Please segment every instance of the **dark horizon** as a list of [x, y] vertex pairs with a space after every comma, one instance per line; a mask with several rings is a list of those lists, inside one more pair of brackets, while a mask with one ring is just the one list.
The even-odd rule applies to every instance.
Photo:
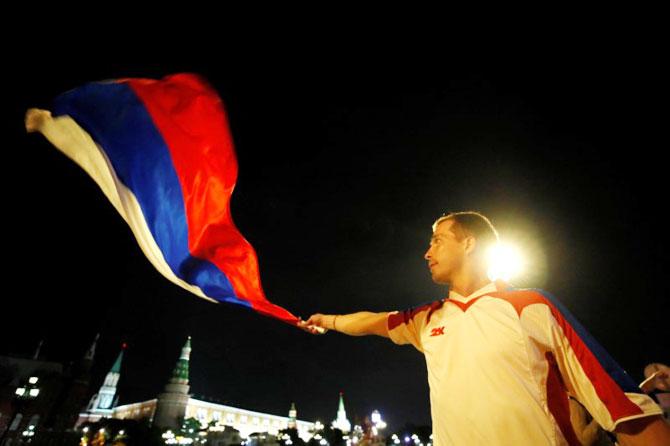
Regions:
[[544, 288], [559, 298], [639, 384], [644, 366], [653, 362], [667, 362], [667, 297], [660, 290], [669, 263], [667, 228], [659, 214], [665, 194], [664, 162], [659, 158], [664, 142], [657, 134], [663, 112], [655, 96], [662, 84], [647, 67], [585, 57], [465, 68], [460, 63], [441, 68], [415, 65], [403, 73], [389, 64], [326, 63], [306, 66], [257, 61], [253, 66], [198, 61], [139, 63], [93, 61], [56, 67], [36, 62], [16, 76], [6, 109], [12, 164], [28, 170], [10, 186], [6, 207], [21, 218], [9, 220], [10, 280], [19, 284], [19, 297], [6, 296], [3, 312], [15, 321], [0, 328], [0, 354], [32, 355], [40, 339], [44, 339], [43, 357], [58, 361], [76, 360], [85, 353], [97, 332], [101, 333], [91, 390], [95, 391], [116, 358], [122, 342], [128, 342], [119, 385], [120, 405], [155, 397], [165, 385], [187, 336], [192, 336], [191, 392], [255, 411], [285, 415], [294, 401], [301, 419], [330, 423], [336, 416], [338, 392], [343, 391], [349, 419], [362, 418], [378, 408], [393, 430], [405, 423], [431, 424], [425, 366], [420, 353], [379, 338], [353, 338], [331, 333], [317, 337], [237, 306], [207, 303], [166, 281], [145, 259], [127, 227], [86, 174], [39, 135], [25, 135], [22, 117], [28, 107], [48, 108], [55, 95], [86, 82], [119, 77], [158, 77], [184, 71], [200, 73], [212, 83], [226, 105], [238, 157], [239, 175], [231, 206], [236, 225], [257, 251], [264, 288], [269, 300], [305, 318], [314, 312], [337, 313], [402, 309], [443, 297], [444, 289], [431, 283], [423, 257], [434, 218], [446, 211], [475, 209], [489, 216], [503, 237], [514, 237], [534, 252], [531, 273], [513, 283], [518, 286]]

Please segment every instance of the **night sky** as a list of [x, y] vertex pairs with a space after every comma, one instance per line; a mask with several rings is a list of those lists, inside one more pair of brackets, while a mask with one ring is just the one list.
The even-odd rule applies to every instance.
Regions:
[[575, 55], [556, 51], [549, 53], [462, 60], [440, 54], [427, 59], [333, 55], [256, 54], [249, 60], [168, 57], [127, 60], [97, 58], [64, 61], [56, 58], [13, 65], [11, 90], [2, 102], [5, 143], [4, 208], [6, 284], [0, 329], [0, 354], [31, 355], [41, 338], [44, 358], [63, 362], [81, 358], [97, 332], [101, 333], [92, 386], [97, 389], [124, 341], [128, 343], [119, 386], [121, 404], [154, 398], [165, 385], [187, 336], [192, 336], [191, 391], [198, 396], [243, 408], [285, 415], [294, 401], [301, 419], [329, 422], [336, 417], [338, 392], [343, 390], [348, 414], [352, 422], [378, 408], [394, 429], [407, 422], [430, 424], [427, 380], [424, 359], [415, 349], [375, 337], [315, 336], [237, 306], [205, 302], [168, 282], [145, 259], [128, 228], [87, 175], [39, 135], [25, 135], [22, 118], [28, 107], [50, 108], [50, 101], [60, 93], [89, 81], [123, 77], [158, 77], [186, 70], [206, 76], [225, 102], [236, 147], [240, 172], [231, 207], [237, 226], [258, 252], [263, 286], [269, 299], [306, 319], [313, 312], [337, 313], [402, 309], [441, 298], [445, 289], [432, 284], [424, 257], [433, 220], [447, 210], [480, 210], [490, 217], [503, 237], [518, 242], [530, 258], [529, 272], [514, 285], [543, 288], [558, 296], [638, 383], [648, 362], [669, 362], [666, 277], [670, 264], [665, 209], [667, 201], [667, 162], [661, 154], [667, 149], [667, 105], [660, 100], [663, 83], [646, 54], [603, 50]]

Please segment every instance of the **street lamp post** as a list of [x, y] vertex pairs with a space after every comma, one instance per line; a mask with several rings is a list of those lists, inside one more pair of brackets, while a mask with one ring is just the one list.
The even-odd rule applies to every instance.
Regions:
[[14, 397], [13, 412], [10, 420], [0, 438], [0, 446], [3, 445], [9, 431], [12, 426], [15, 422], [20, 410], [25, 402], [37, 398], [40, 392], [38, 385], [39, 378], [31, 375], [26, 385], [16, 388]]

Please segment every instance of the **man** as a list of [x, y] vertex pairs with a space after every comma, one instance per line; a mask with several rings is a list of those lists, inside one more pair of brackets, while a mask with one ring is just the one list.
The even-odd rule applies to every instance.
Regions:
[[638, 389], [625, 373], [554, 298], [534, 290], [516, 290], [501, 282], [491, 282], [487, 275], [486, 250], [499, 239], [496, 231], [487, 218], [477, 212], [458, 212], [439, 218], [434, 224], [429, 248], [425, 255], [434, 282], [450, 286], [448, 297], [433, 303], [401, 312], [361, 312], [343, 315], [313, 314], [302, 326], [313, 334], [328, 329], [355, 336], [373, 334], [386, 337], [399, 344], [411, 344], [425, 355], [429, 379], [434, 446], [463, 445], [580, 445], [571, 425], [568, 394], [584, 405], [602, 427], [617, 434], [620, 445], [670, 445], [670, 427], [661, 419], [659, 407]]

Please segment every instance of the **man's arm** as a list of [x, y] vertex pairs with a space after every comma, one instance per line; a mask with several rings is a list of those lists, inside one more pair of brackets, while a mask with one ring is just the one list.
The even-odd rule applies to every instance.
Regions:
[[655, 416], [651, 417], [645, 417], [619, 423], [615, 431], [617, 438], [617, 442], [622, 446], [648, 446], [652, 445], [665, 446], [670, 446], [670, 426], [663, 420], [661, 416]]
[[388, 312], [375, 313], [364, 311], [355, 313], [342, 315], [326, 315], [317, 313], [311, 316], [308, 320], [301, 323], [301, 327], [314, 334], [318, 332], [312, 327], [318, 327], [336, 331], [352, 336], [375, 335], [389, 337], [387, 325]]

